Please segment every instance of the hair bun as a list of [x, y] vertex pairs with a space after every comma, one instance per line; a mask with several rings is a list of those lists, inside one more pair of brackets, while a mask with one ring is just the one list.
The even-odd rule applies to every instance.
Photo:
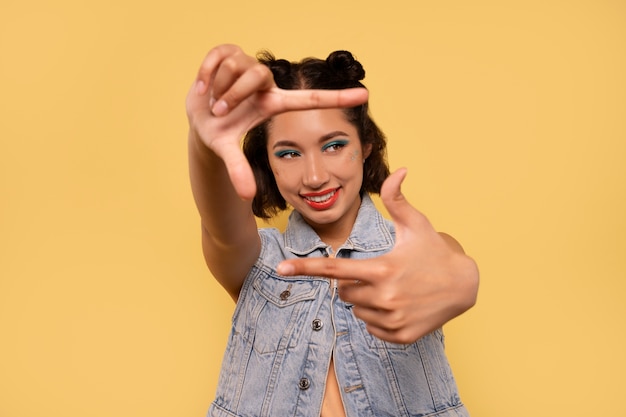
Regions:
[[364, 79], [365, 75], [365, 71], [360, 62], [356, 60], [352, 54], [348, 51], [339, 50], [331, 53], [326, 60], [330, 68], [335, 72], [337, 76], [347, 81], [358, 82]]

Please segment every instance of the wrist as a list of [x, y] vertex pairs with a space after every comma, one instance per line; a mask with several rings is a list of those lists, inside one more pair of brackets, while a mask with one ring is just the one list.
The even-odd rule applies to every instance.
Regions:
[[219, 158], [212, 149], [208, 147], [202, 139], [200, 135], [194, 127], [190, 125], [188, 136], [188, 144], [190, 152], [198, 157], [202, 160], [211, 161]]

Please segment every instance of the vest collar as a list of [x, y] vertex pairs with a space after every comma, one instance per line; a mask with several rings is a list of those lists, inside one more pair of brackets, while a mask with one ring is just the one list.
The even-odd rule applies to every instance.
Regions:
[[[354, 226], [348, 240], [339, 248], [365, 252], [370, 252], [390, 249], [394, 243], [392, 230], [375, 206], [369, 195], [364, 193]], [[285, 248], [295, 255], [304, 256], [316, 250], [329, 247], [319, 237], [298, 212], [294, 210], [290, 215], [288, 224], [284, 234]]]

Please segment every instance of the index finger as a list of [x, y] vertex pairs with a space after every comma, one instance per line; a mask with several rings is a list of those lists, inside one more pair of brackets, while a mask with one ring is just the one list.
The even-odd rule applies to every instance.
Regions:
[[343, 280], [359, 280], [366, 283], [374, 282], [378, 276], [384, 276], [384, 263], [380, 262], [380, 256], [379, 258], [363, 259], [359, 260], [353, 259], [319, 258], [294, 259], [283, 261], [277, 266], [277, 271], [280, 275], [287, 276], [303, 275], [314, 276], [318, 276]]
[[275, 112], [282, 112], [296, 110], [301, 110], [331, 108], [337, 108], [354, 107], [367, 102], [369, 93], [367, 89], [362, 88], [352, 88], [336, 90], [322, 90], [318, 89], [306, 90], [281, 90], [281, 99]]

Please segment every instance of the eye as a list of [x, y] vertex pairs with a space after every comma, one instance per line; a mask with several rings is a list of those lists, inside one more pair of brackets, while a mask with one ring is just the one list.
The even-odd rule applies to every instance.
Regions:
[[349, 141], [347, 140], [335, 140], [326, 144], [322, 147], [322, 151], [325, 152], [337, 152], [339, 151], [349, 143]]
[[286, 150], [281, 150], [274, 153], [275, 156], [279, 158], [290, 159], [300, 156], [299, 152], [294, 150], [284, 149]]

